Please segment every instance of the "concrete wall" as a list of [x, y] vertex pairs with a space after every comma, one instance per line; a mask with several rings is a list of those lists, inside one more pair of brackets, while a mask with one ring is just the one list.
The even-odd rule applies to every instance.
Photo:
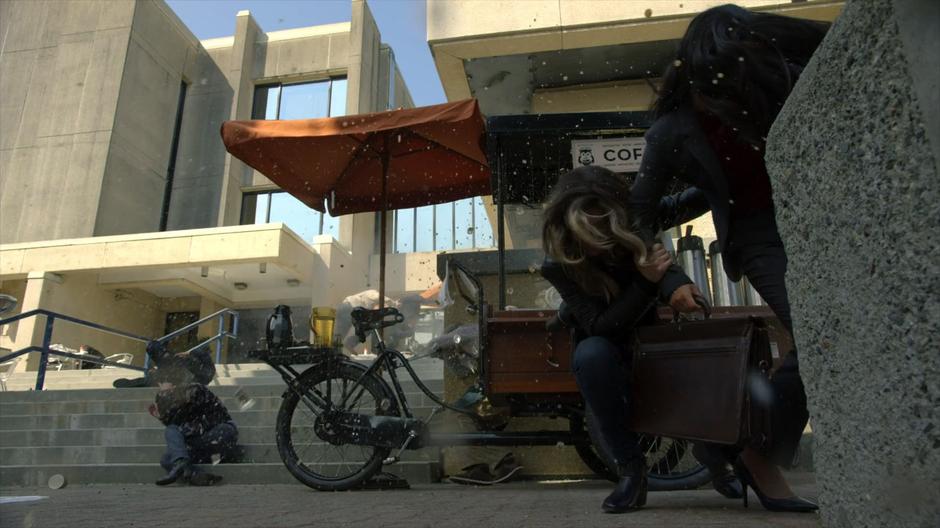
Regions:
[[0, 3], [0, 33], [4, 38], [0, 54], [0, 171], [0, 242], [6, 243], [93, 235], [105, 166], [112, 137], [112, 130], [135, 6], [131, 0], [65, 2], [36, 0]]
[[[727, 2], [723, 0], [685, 0], [681, 2], [653, 2], [610, 0], [530, 0], [523, 2], [512, 0], [499, 0], [484, 2], [472, 0], [427, 0], [428, 40], [441, 40], [468, 36], [530, 30], [541, 30], [566, 26], [606, 23], [622, 20], [642, 20], [647, 18], [693, 14]], [[760, 7], [791, 3], [790, 0], [738, 0], [736, 4], [748, 7]]]
[[159, 227], [181, 84], [187, 59], [198, 54], [199, 43], [162, 2], [146, 0], [136, 3], [114, 123], [114, 128], [96, 221], [95, 235], [107, 235], [157, 231]]
[[940, 205], [940, 141], [937, 98], [940, 67], [940, 4], [931, 1], [851, 0], [805, 72], [773, 128], [768, 145], [768, 166], [773, 182], [779, 224], [790, 258], [788, 282], [803, 376], [806, 383], [816, 445], [814, 452], [823, 524], [832, 527], [935, 527], [940, 519], [940, 357], [937, 353], [940, 334]]
[[[152, 338], [163, 334], [166, 313], [162, 309], [158, 298], [141, 291], [108, 290], [98, 287], [96, 273], [74, 274], [63, 278], [49, 274], [35, 274], [30, 276], [24, 296], [24, 309], [34, 309], [36, 303], [43, 308], [121, 330], [144, 337]], [[98, 349], [106, 356], [118, 353], [135, 353], [134, 365], [143, 365], [145, 347], [143, 343], [58, 320], [54, 328], [52, 342], [76, 349], [82, 344], [88, 344]], [[15, 351], [30, 345], [30, 336], [25, 332], [19, 331], [15, 341]], [[32, 352], [25, 368], [36, 371], [40, 355]], [[42, 324], [35, 324], [39, 339], [33, 339], [34, 343], [41, 344]], [[21, 329], [26, 326], [27, 320], [19, 322]]]
[[645, 81], [616, 81], [612, 82], [558, 88], [536, 89], [532, 96], [531, 114], [549, 113], [601, 112], [612, 111], [648, 111], [656, 95]]

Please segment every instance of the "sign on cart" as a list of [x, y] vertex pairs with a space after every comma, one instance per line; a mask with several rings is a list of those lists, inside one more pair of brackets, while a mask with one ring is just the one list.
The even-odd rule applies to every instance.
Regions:
[[622, 137], [591, 140], [572, 140], [571, 147], [573, 166], [576, 168], [580, 166], [593, 165], [601, 166], [615, 172], [637, 172], [639, 169], [645, 144], [645, 139], [641, 137]]

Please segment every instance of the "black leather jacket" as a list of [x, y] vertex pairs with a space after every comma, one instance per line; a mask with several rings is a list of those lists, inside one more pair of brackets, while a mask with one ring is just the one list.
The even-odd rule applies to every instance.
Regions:
[[[639, 272], [631, 259], [627, 258], [610, 266], [607, 271], [620, 287], [621, 293], [609, 303], [604, 297], [593, 296], [585, 293], [565, 271], [562, 265], [546, 257], [541, 268], [541, 273], [558, 291], [564, 302], [566, 312], [576, 320], [579, 337], [602, 336], [623, 343], [637, 324], [654, 322], [653, 308], [659, 298], [666, 302], [678, 287], [692, 282], [682, 271], [680, 267], [674, 264], [669, 268], [659, 284], [650, 283]], [[708, 202], [703, 192], [693, 186], [679, 194], [662, 197], [656, 210], [655, 226], [659, 229], [666, 229], [698, 217], [708, 211]]]

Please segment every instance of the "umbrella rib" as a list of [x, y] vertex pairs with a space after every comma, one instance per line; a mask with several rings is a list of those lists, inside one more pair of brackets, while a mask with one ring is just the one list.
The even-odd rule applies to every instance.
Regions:
[[[348, 173], [353, 163], [359, 156], [359, 155], [369, 147], [369, 141], [378, 133], [374, 132], [370, 132], [366, 134], [365, 139], [359, 143], [350, 157], [350, 161], [343, 170], [334, 182], [332, 186], [334, 190], [337, 189], [342, 181]], [[358, 141], [353, 136], [352, 139]]]
[[[435, 145], [440, 148], [472, 162], [485, 165], [485, 163], [480, 163], [480, 161], [472, 158], [456, 150], [450, 148], [436, 141], [411, 130], [403, 130], [404, 133], [410, 134]], [[418, 153], [424, 150], [414, 150], [406, 153], [390, 157], [399, 158]]]

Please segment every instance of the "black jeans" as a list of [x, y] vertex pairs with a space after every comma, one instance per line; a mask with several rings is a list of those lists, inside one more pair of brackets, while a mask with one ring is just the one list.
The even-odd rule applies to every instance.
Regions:
[[[791, 467], [797, 455], [801, 438], [809, 417], [805, 389], [800, 375], [797, 354], [795, 348], [775, 372], [771, 381], [773, 392], [772, 438], [764, 453], [777, 465]], [[777, 234], [766, 241], [741, 244], [733, 254], [740, 264], [745, 276], [792, 335], [792, 322], [785, 280], [787, 259], [784, 247]]]
[[573, 360], [573, 368], [579, 388], [587, 406], [594, 416], [597, 431], [601, 436], [599, 445], [594, 446], [619, 468], [643, 456], [638, 444], [638, 436], [627, 428], [630, 404], [629, 354], [619, 345], [605, 338], [594, 336], [580, 341], [575, 348]]

